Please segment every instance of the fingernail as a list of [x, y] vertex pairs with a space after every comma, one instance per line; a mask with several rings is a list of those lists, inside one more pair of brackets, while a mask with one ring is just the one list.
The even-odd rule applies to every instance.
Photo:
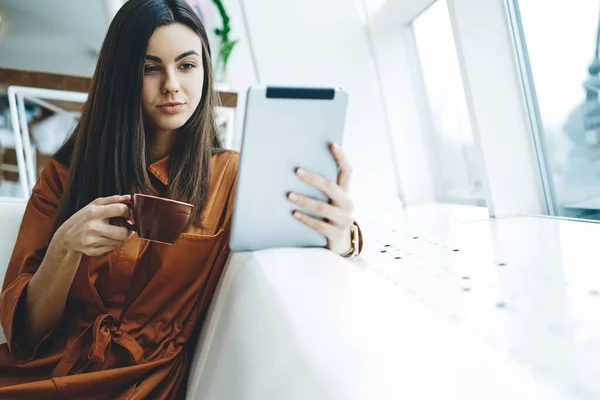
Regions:
[[291, 192], [290, 192], [288, 196], [289, 199], [293, 201], [297, 201], [298, 200], [298, 196], [295, 193]]
[[298, 176], [303, 177], [306, 175], [306, 171], [304, 169], [300, 168], [298, 168], [297, 171], [296, 170]]
[[293, 213], [294, 218], [299, 219], [301, 219], [301, 216], [299, 212], [296, 211], [294, 212]]

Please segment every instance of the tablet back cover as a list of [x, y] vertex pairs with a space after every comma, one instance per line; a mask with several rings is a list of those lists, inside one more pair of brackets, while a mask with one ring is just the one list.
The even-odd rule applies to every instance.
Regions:
[[296, 167], [302, 167], [336, 182], [338, 167], [329, 148], [330, 143], [342, 144], [348, 98], [348, 94], [340, 89], [264, 87], [249, 87], [246, 105], [246, 110], [230, 242], [231, 251], [248, 251], [279, 247], [322, 247], [326, 245], [325, 237], [292, 217], [293, 210], [301, 209], [287, 199], [287, 194], [291, 191], [328, 202], [328, 197], [316, 188], [300, 180], [295, 173]]

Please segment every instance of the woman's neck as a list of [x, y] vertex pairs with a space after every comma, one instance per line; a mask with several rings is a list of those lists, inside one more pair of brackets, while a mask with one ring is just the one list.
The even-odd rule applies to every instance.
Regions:
[[153, 162], [163, 158], [171, 153], [174, 146], [175, 140], [175, 131], [156, 131], [151, 137], [151, 144], [150, 148], [151, 156], [151, 162]]

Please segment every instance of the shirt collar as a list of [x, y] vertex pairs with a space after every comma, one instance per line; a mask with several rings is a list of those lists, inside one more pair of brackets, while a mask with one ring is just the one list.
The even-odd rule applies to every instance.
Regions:
[[161, 182], [165, 185], [167, 185], [169, 181], [169, 163], [170, 155], [168, 155], [154, 162], [148, 166], [149, 172]]

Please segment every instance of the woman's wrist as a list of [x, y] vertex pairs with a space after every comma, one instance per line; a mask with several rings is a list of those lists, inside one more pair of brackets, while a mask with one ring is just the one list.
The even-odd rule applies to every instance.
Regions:
[[52, 238], [47, 251], [65, 258], [79, 257], [81, 253], [71, 247], [65, 237], [62, 227], [60, 227]]

